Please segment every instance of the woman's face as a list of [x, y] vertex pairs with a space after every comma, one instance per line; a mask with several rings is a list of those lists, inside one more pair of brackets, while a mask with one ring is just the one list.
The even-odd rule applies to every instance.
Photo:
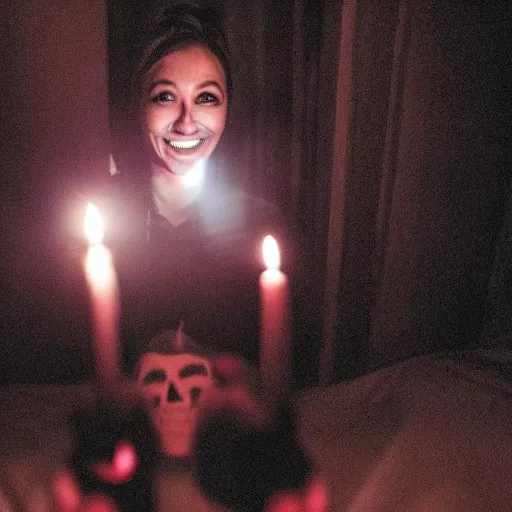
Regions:
[[141, 122], [143, 137], [153, 165], [157, 167], [159, 172], [169, 172], [175, 175], [184, 175], [199, 162], [209, 157], [216, 147], [225, 127], [228, 105], [226, 79], [223, 68], [215, 55], [203, 47], [195, 45], [172, 53], [162, 58], [150, 69], [142, 86], [141, 105]]

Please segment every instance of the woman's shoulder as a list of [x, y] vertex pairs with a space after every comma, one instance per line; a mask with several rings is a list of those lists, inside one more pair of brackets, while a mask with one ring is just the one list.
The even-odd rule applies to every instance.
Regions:
[[239, 189], [229, 189], [215, 195], [215, 199], [209, 204], [207, 215], [201, 215], [202, 229], [209, 251], [226, 256], [231, 255], [231, 260], [246, 262], [251, 269], [261, 269], [261, 248], [265, 236], [272, 235], [277, 241], [280, 249], [283, 268], [288, 268], [292, 263], [293, 245], [293, 238], [282, 211], [273, 203], [257, 195], [251, 194]]
[[285, 218], [281, 211], [276, 205], [265, 199], [256, 195], [248, 193], [238, 188], [219, 187], [209, 195], [209, 199], [201, 212], [201, 218], [205, 228], [208, 232], [213, 233], [236, 231], [284, 230], [286, 226]]

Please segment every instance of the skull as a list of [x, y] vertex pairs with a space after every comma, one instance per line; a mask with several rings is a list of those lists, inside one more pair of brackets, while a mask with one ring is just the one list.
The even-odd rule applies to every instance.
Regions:
[[198, 405], [203, 391], [213, 385], [212, 371], [210, 362], [203, 357], [188, 353], [164, 354], [153, 352], [146, 352], [139, 360], [137, 380], [141, 388], [143, 395], [149, 404], [153, 422], [160, 438], [161, 451], [167, 455], [174, 457], [187, 457], [190, 453], [196, 421]]

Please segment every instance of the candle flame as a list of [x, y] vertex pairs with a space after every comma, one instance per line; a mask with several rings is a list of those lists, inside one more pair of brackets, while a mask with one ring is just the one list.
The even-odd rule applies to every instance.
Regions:
[[100, 244], [102, 242], [104, 229], [102, 216], [99, 211], [92, 203], [88, 203], [85, 216], [84, 225], [84, 231], [88, 241], [92, 245]]
[[280, 255], [278, 245], [274, 237], [268, 234], [263, 241], [263, 259], [267, 269], [279, 269], [280, 265]]

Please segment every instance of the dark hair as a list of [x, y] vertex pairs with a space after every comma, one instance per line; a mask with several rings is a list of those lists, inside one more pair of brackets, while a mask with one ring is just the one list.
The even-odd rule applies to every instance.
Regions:
[[146, 75], [153, 65], [168, 54], [195, 44], [202, 45], [214, 54], [222, 65], [226, 79], [228, 98], [232, 95], [232, 80], [229, 59], [229, 52], [226, 40], [222, 28], [220, 13], [209, 8], [191, 4], [179, 4], [165, 9], [157, 16], [151, 24], [143, 44], [133, 78], [133, 99], [139, 99], [142, 85]]

